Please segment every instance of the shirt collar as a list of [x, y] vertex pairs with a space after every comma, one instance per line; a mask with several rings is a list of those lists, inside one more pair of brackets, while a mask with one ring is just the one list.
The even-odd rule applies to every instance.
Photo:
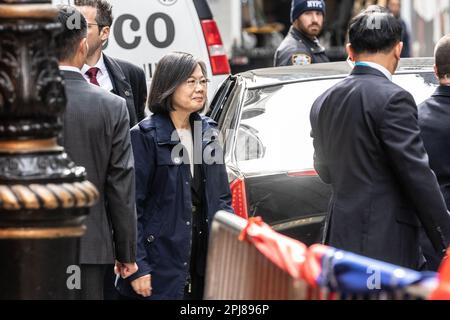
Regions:
[[69, 71], [76, 72], [81, 74], [81, 72], [79, 68], [72, 66], [59, 66], [59, 69], [62, 71]]
[[106, 65], [105, 65], [103, 53], [102, 52], [100, 58], [98, 61], [95, 66], [90, 66], [86, 64], [85, 63], [82, 69], [81, 68], [81, 73], [84, 74], [92, 67], [97, 67], [99, 70], [100, 74], [107, 74], [107, 72]]
[[373, 62], [361, 61], [360, 61], [355, 64], [357, 66], [365, 66], [373, 68], [379, 71], [385, 75], [391, 82], [392, 80], [392, 75], [386, 68], [379, 64]]

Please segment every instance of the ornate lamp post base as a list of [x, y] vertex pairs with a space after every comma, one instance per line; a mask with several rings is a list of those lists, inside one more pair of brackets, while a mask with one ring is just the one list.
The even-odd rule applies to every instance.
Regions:
[[0, 0], [0, 262], [0, 299], [76, 299], [79, 286], [79, 274], [77, 270], [80, 238], [84, 232], [83, 221], [88, 213], [88, 208], [94, 204], [99, 196], [95, 187], [87, 181], [84, 168], [76, 167], [56, 142], [62, 127], [61, 117], [65, 106], [65, 92], [55, 56], [54, 38], [61, 26], [55, 22], [57, 10], [50, 5], [51, 0]]

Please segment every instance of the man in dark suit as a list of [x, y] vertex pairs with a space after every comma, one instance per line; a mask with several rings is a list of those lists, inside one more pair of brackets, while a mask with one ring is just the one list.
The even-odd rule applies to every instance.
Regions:
[[401, 37], [402, 29], [400, 22], [380, 6], [371, 6], [351, 21], [347, 49], [350, 57], [357, 65], [347, 78], [320, 96], [313, 105], [311, 112], [312, 133], [315, 150], [315, 168], [324, 182], [331, 184], [333, 192], [325, 229], [325, 243], [335, 247], [399, 265], [415, 269], [423, 268], [425, 262], [419, 243], [419, 228], [422, 224], [436, 251], [442, 256], [449, 242], [450, 218], [435, 176], [430, 168], [417, 123], [417, 109], [412, 96], [390, 80], [397, 67], [402, 49]]
[[[450, 36], [448, 35], [442, 38], [435, 47], [435, 72], [440, 84], [432, 96], [419, 106], [419, 124], [424, 145], [430, 160], [430, 166], [436, 175], [448, 209], [450, 206]], [[440, 259], [434, 253], [429, 242], [425, 237], [422, 237], [422, 244], [427, 261], [427, 268], [431, 270], [437, 270], [440, 264]]]
[[[97, 85], [108, 91], [125, 98], [129, 116], [130, 129], [145, 117], [145, 107], [147, 96], [147, 87], [144, 70], [128, 62], [110, 57], [103, 53], [103, 46], [108, 40], [111, 30], [111, 26], [113, 22], [112, 7], [108, 1], [104, 0], [75, 0], [74, 4], [82, 13], [86, 19], [88, 24], [88, 38], [89, 52], [85, 63], [81, 70], [86, 80], [93, 84]], [[118, 299], [118, 295], [113, 285], [115, 280], [114, 267], [112, 264], [106, 274], [105, 281], [105, 299], [112, 300]]]
[[[123, 277], [127, 277], [137, 271], [136, 258], [136, 231], [134, 163], [130, 139], [128, 114], [125, 100], [85, 81], [80, 71], [87, 54], [87, 22], [73, 7], [61, 7], [59, 13], [58, 20], [63, 26], [63, 31], [57, 38], [58, 57], [65, 82], [67, 102], [64, 118], [62, 143], [75, 163], [86, 168], [88, 178], [97, 188], [100, 194], [100, 200], [91, 210], [86, 222], [87, 230], [81, 241], [80, 255], [81, 271], [81, 298], [86, 299], [102, 299], [104, 279], [107, 265], [113, 264], [115, 258], [117, 271]], [[80, 26], [74, 26], [72, 16], [78, 14], [80, 18]]]
[[112, 6], [105, 0], [75, 0], [75, 4], [85, 17], [88, 23], [88, 40], [89, 50], [87, 60], [81, 71], [86, 79], [92, 83], [100, 86], [106, 90], [123, 97], [126, 101], [130, 119], [130, 128], [145, 117], [145, 107], [147, 96], [147, 87], [144, 70], [135, 65], [126, 61], [115, 59], [104, 54], [102, 50], [110, 35], [110, 29], [113, 21], [112, 10]]

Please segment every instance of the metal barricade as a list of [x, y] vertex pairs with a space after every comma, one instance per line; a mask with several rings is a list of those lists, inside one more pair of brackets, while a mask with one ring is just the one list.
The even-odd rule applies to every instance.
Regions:
[[204, 299], [209, 300], [419, 300], [426, 299], [437, 286], [437, 281], [429, 281], [393, 292], [376, 292], [368, 294], [343, 294], [329, 291], [324, 288], [314, 288], [305, 281], [300, 279], [296, 279], [273, 263], [256, 248], [252, 243], [237, 239], [247, 225], [247, 220], [223, 211], [217, 213], [212, 226], [209, 245]]
[[234, 215], [224, 212], [218, 212], [212, 226], [209, 245], [207, 267], [207, 273], [205, 283], [205, 299], [226, 300], [273, 300], [304, 299], [301, 293], [306, 291], [306, 285], [300, 281], [295, 281], [285, 272], [273, 264], [250, 243], [238, 240], [238, 236], [247, 224], [246, 220]]

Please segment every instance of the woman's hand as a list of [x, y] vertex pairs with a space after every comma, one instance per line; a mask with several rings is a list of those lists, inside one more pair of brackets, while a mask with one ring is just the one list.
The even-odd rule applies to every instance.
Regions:
[[131, 282], [131, 285], [134, 291], [138, 294], [144, 297], [148, 297], [151, 296], [152, 292], [151, 281], [151, 275], [149, 274], [138, 278]]

